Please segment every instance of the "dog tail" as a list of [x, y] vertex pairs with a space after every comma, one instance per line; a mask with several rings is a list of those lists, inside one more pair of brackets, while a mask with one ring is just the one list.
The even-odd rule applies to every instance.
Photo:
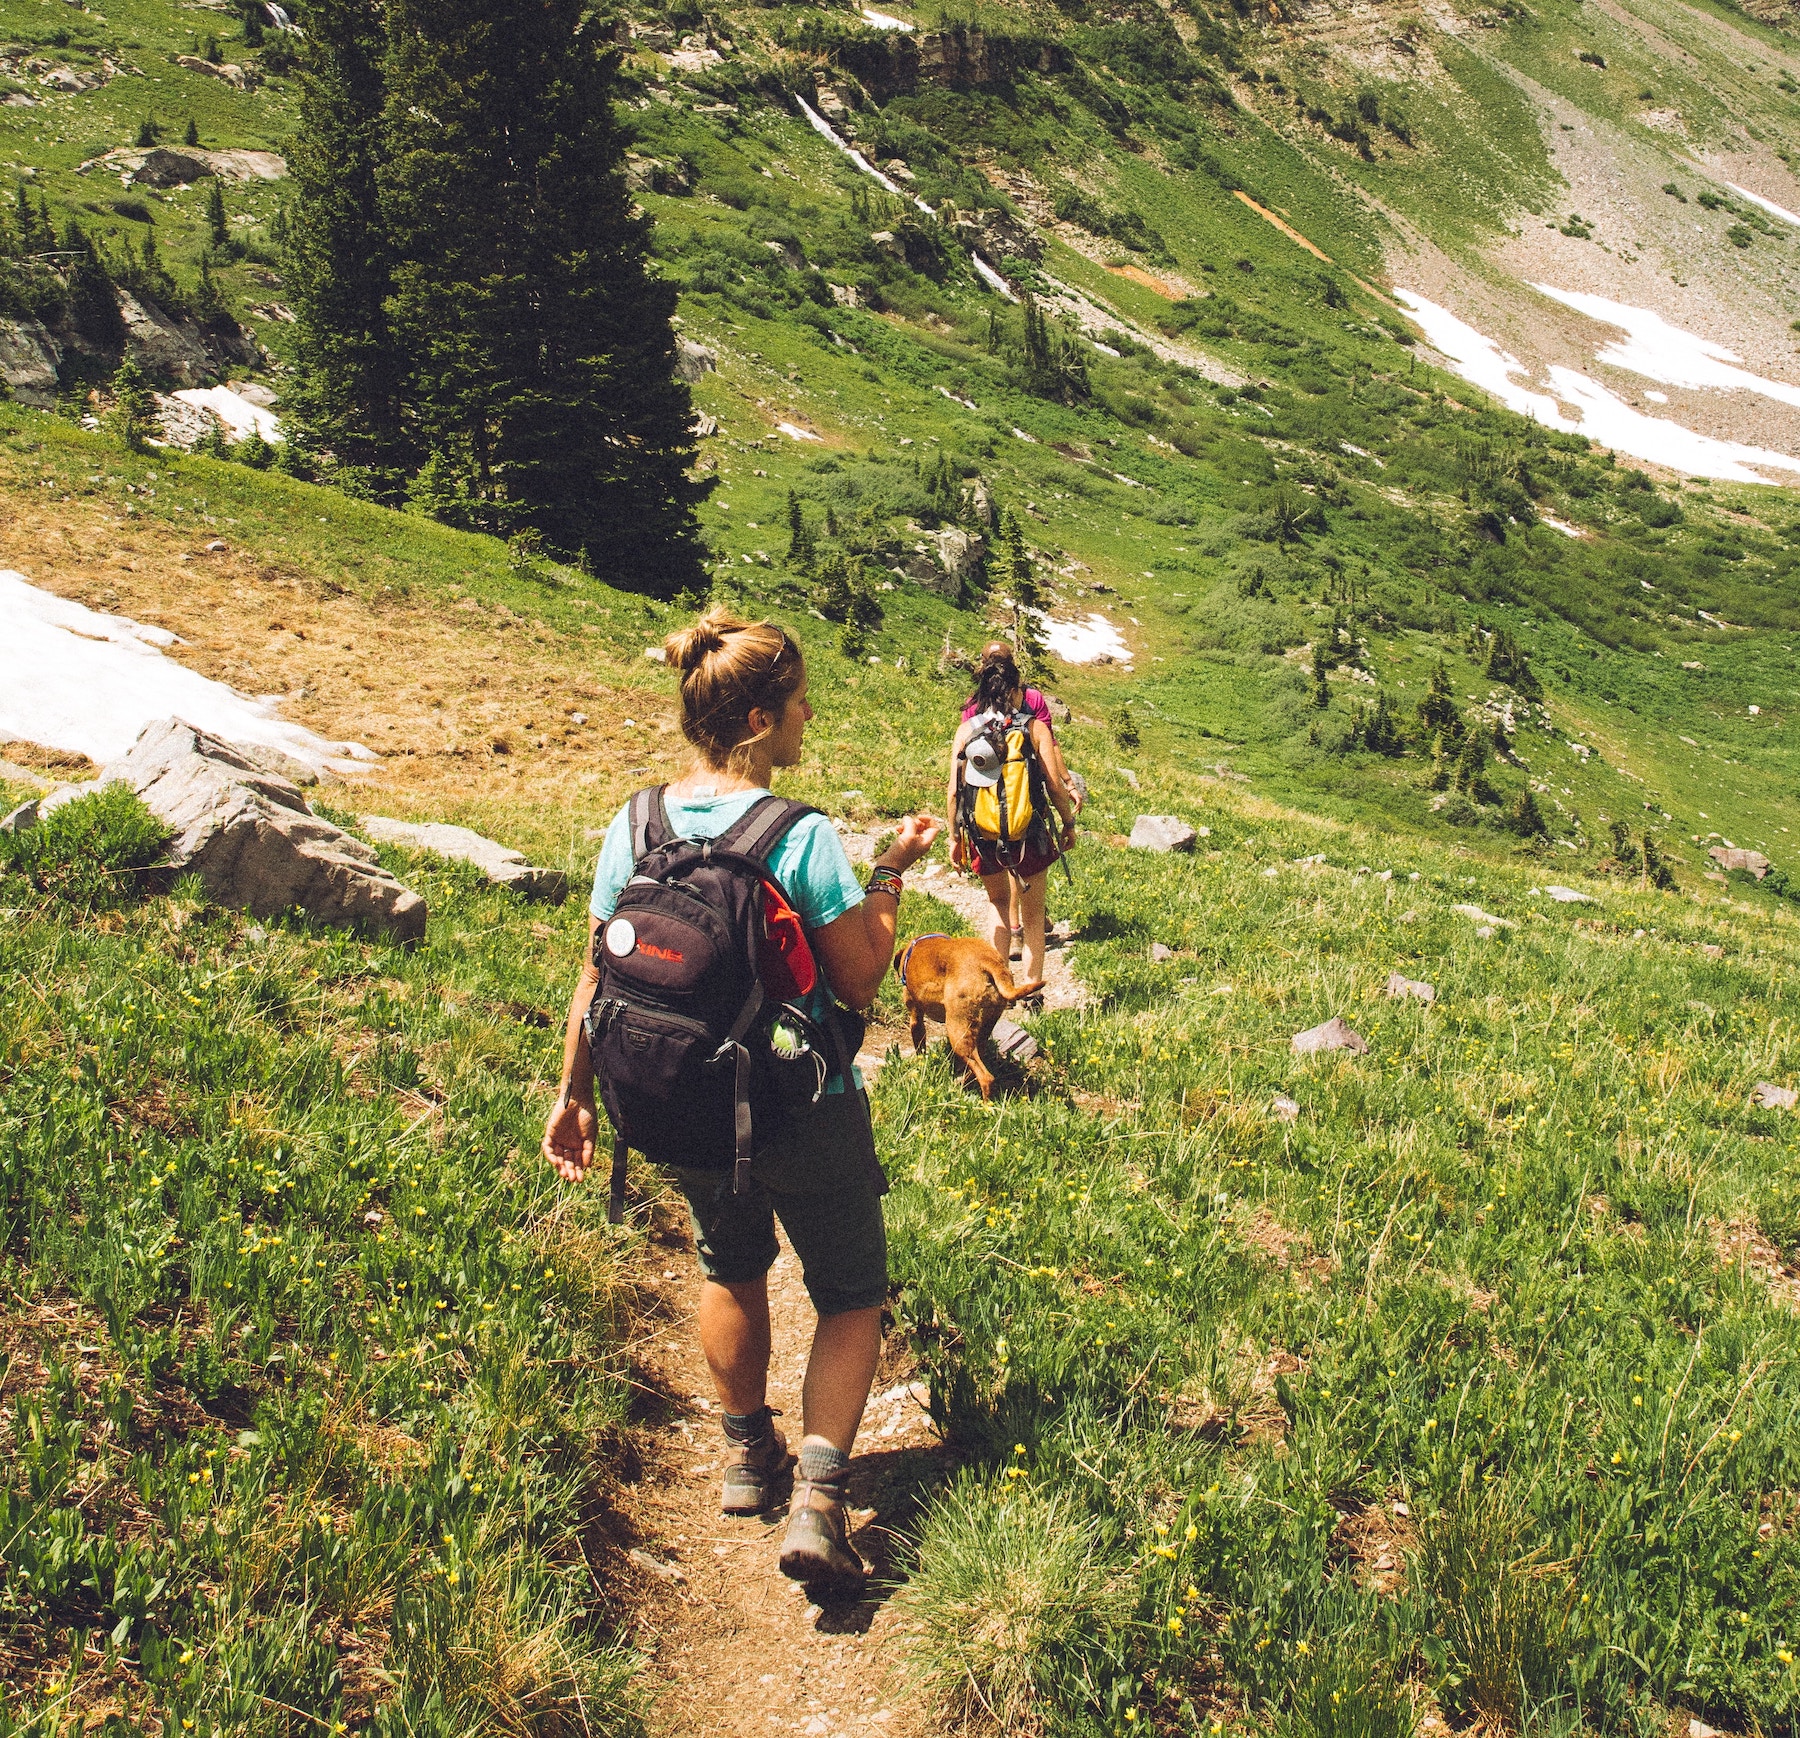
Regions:
[[904, 980], [903, 967], [908, 948], [903, 946], [896, 950], [893, 961], [893, 968], [896, 974]]
[[989, 973], [996, 989], [1005, 1001], [1009, 1003], [1016, 1002], [1041, 990], [1044, 986], [1046, 980], [1041, 978], [1016, 987], [1011, 986], [1009, 981], [1002, 981], [1001, 975]]

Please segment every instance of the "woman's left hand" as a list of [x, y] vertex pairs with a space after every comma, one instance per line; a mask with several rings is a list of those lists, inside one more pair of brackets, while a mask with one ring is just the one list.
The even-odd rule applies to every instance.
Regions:
[[929, 854], [942, 830], [942, 824], [928, 813], [906, 817], [900, 822], [893, 842], [879, 859], [884, 865], [903, 872]]

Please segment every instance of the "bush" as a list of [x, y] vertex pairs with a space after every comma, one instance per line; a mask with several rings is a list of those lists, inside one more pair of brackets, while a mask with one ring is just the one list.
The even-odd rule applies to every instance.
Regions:
[[34, 890], [89, 911], [129, 904], [152, 888], [152, 872], [164, 862], [171, 833], [126, 785], [114, 784], [58, 807], [39, 824], [15, 833], [0, 834], [0, 872], [24, 879]]
[[934, 1507], [920, 1534], [915, 1575], [900, 1596], [909, 1610], [917, 1640], [909, 1661], [911, 1675], [943, 1722], [933, 1729], [970, 1727], [1006, 1734], [1038, 1732], [1046, 1709], [1099, 1700], [1083, 1660], [1105, 1646], [1127, 1615], [1127, 1597], [1101, 1556], [1098, 1524], [1063, 1495], [1044, 1496], [966, 1476]]

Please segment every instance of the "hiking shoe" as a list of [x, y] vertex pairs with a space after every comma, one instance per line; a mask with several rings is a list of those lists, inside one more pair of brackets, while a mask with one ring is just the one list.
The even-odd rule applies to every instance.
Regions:
[[784, 1575], [807, 1586], [808, 1590], [826, 1598], [854, 1598], [861, 1594], [867, 1575], [866, 1567], [849, 1543], [846, 1510], [846, 1497], [841, 1475], [827, 1480], [797, 1479], [778, 1567]]
[[722, 1512], [726, 1515], [757, 1515], [771, 1507], [779, 1484], [792, 1462], [784, 1434], [774, 1426], [772, 1410], [766, 1407], [748, 1417], [756, 1422], [740, 1437], [729, 1422], [725, 1427], [731, 1456], [725, 1470], [722, 1495]]

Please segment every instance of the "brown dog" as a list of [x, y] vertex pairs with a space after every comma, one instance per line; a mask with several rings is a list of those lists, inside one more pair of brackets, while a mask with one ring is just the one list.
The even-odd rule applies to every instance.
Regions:
[[944, 1023], [951, 1049], [975, 1077], [985, 1101], [991, 1099], [994, 1076], [982, 1058], [981, 1049], [1006, 1007], [1044, 987], [1042, 978], [1015, 988], [1007, 961], [991, 945], [975, 939], [932, 935], [918, 937], [895, 954], [894, 969], [901, 978], [915, 1056], [925, 1048], [927, 1017]]

